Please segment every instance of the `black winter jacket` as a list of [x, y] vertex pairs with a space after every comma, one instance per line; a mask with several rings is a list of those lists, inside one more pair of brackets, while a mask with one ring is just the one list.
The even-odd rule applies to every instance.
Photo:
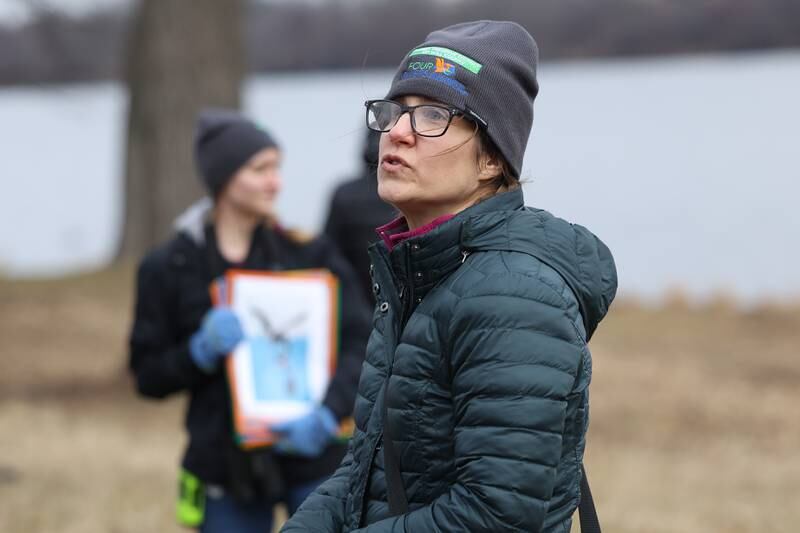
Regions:
[[[608, 248], [584, 228], [566, 222], [540, 210], [524, 208], [521, 189], [497, 195], [466, 210], [427, 233], [401, 242], [390, 253], [382, 242], [370, 248], [378, 300], [355, 408], [356, 432], [343, 463], [331, 479], [318, 488], [284, 527], [282, 532], [454, 532], [568, 532], [580, 497], [581, 466], [588, 423], [588, 389], [591, 373], [591, 357], [587, 343], [616, 293], [616, 271]], [[391, 438], [410, 509], [405, 515], [389, 516], [385, 470], [386, 439]]]
[[[226, 456], [233, 447], [231, 409], [226, 377], [222, 368], [210, 376], [194, 364], [188, 349], [188, 338], [198, 330], [203, 317], [212, 305], [209, 292], [210, 282], [231, 266], [218, 253], [212, 227], [204, 223], [202, 214], [194, 213], [183, 218], [176, 236], [147, 255], [138, 269], [135, 316], [130, 338], [130, 365], [140, 394], [154, 399], [185, 391], [190, 395], [185, 421], [189, 441], [182, 465], [206, 482], [227, 486], [230, 481], [229, 461]], [[337, 369], [323, 402], [340, 419], [351, 415], [369, 328], [369, 310], [349, 266], [324, 238], [303, 243], [278, 228], [259, 227], [255, 230], [250, 251], [245, 262], [235, 268], [275, 270], [310, 268], [326, 268], [339, 278], [342, 295], [340, 345]], [[309, 460], [297, 457], [278, 457], [277, 463], [288, 485], [314, 480], [332, 473], [344, 453], [344, 445], [332, 444], [319, 459]]]
[[373, 297], [369, 272], [369, 259], [367, 253], [368, 246], [378, 240], [375, 229], [395, 217], [397, 212], [394, 207], [383, 202], [378, 195], [375, 166], [366, 165], [362, 176], [342, 184], [334, 191], [324, 231], [354, 268], [366, 298], [372, 302]]

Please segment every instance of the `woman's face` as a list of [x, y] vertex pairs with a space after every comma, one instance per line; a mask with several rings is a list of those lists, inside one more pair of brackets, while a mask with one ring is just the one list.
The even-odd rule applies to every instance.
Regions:
[[218, 202], [225, 202], [235, 209], [247, 215], [262, 217], [273, 215], [276, 199], [282, 186], [280, 173], [281, 153], [277, 148], [265, 148], [252, 156], [245, 165], [240, 168], [221, 192]]
[[[454, 117], [445, 134], [440, 137], [424, 137], [416, 135], [411, 128], [410, 116], [406, 112], [390, 131], [382, 134], [379, 147], [378, 191], [381, 198], [399, 209], [407, 217], [416, 213], [429, 213], [436, 215], [455, 213], [471, 205], [480, 194], [480, 175], [477, 160], [478, 140], [473, 123], [459, 116]], [[406, 96], [398, 99], [400, 103], [411, 106], [423, 104], [440, 103], [430, 99], [416, 96]]]

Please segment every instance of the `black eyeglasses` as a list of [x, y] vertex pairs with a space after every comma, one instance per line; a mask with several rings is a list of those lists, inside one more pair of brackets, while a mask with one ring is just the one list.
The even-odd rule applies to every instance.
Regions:
[[386, 133], [392, 129], [404, 113], [409, 113], [412, 130], [418, 135], [425, 137], [438, 137], [445, 134], [454, 116], [465, 114], [454, 108], [436, 104], [426, 104], [414, 106], [407, 106], [391, 100], [371, 100], [365, 102], [367, 127], [374, 131]]

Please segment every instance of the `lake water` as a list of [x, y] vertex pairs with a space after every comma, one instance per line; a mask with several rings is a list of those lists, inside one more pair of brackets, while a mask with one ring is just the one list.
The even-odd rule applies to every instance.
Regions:
[[[589, 227], [610, 246], [617, 260], [622, 292], [653, 298], [676, 286], [701, 299], [717, 291], [729, 291], [746, 301], [800, 296], [800, 213], [797, 208], [800, 191], [800, 102], [800, 50], [765, 53], [543, 64], [540, 73], [541, 94], [537, 98], [533, 130], [523, 170], [527, 203]], [[0, 89], [0, 272], [13, 277], [52, 276], [98, 267], [110, 259], [120, 234], [123, 154], [127, 95], [117, 84], [93, 84], [54, 88]], [[275, 133], [286, 150], [285, 187], [278, 207], [285, 224], [317, 231], [324, 220], [329, 193], [338, 181], [356, 171], [362, 138], [363, 100], [384, 95], [392, 74], [384, 70], [257, 76], [245, 84], [245, 110]]]

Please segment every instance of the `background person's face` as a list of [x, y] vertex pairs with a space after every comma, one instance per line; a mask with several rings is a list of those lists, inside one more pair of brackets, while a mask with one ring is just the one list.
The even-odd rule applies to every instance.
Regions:
[[[404, 114], [390, 131], [381, 135], [378, 172], [378, 191], [381, 198], [396, 207], [405, 214], [423, 211], [437, 211], [441, 214], [454, 213], [469, 205], [476, 196], [479, 186], [477, 156], [477, 138], [474, 134], [476, 126], [461, 117], [455, 117], [444, 135], [440, 137], [424, 137], [415, 135], [412, 129], [409, 114]], [[402, 104], [413, 105], [439, 102], [416, 96], [407, 96], [398, 99]]]
[[222, 192], [219, 201], [223, 201], [246, 214], [260, 217], [273, 215], [277, 196], [280, 191], [282, 184], [280, 171], [281, 159], [281, 152], [276, 148], [265, 148], [251, 157], [246, 164], [239, 169]]

